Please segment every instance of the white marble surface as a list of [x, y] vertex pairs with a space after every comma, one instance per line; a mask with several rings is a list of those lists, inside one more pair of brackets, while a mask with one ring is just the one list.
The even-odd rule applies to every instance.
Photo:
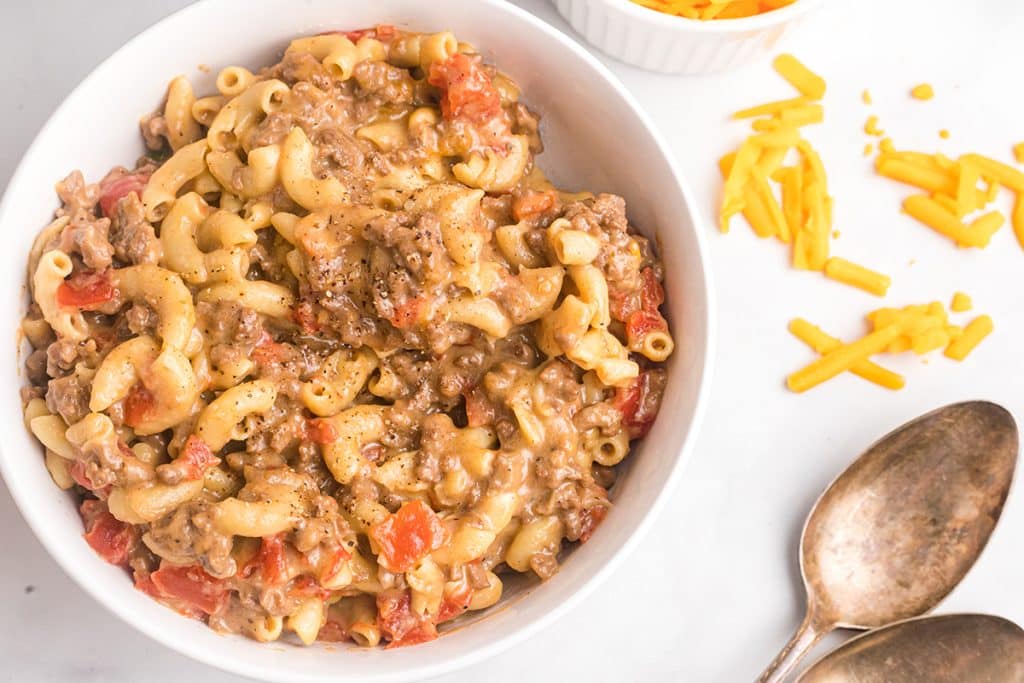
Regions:
[[[795, 549], [803, 516], [823, 486], [862, 448], [882, 432], [931, 407], [966, 398], [996, 399], [1024, 417], [1024, 254], [1005, 229], [986, 252], [961, 252], [898, 213], [904, 189], [874, 176], [861, 154], [868, 108], [859, 101], [862, 88], [872, 89], [881, 123], [902, 146], [958, 152], [976, 150], [1008, 158], [1011, 144], [1024, 139], [1019, 67], [1024, 57], [1024, 6], [1015, 0], [964, 3], [947, 0], [834, 2], [786, 47], [828, 77], [827, 122], [810, 133], [826, 160], [836, 201], [837, 252], [889, 272], [896, 280], [888, 301], [897, 304], [947, 298], [963, 287], [997, 321], [997, 332], [969, 362], [959, 366], [942, 358], [897, 360], [893, 366], [907, 373], [908, 389], [892, 395], [849, 376], [801, 397], [785, 393], [782, 376], [808, 360], [807, 351], [784, 331], [789, 317], [802, 314], [841, 336], [861, 332], [860, 316], [876, 304], [869, 296], [787, 268], [779, 246], [756, 241], [740, 225], [727, 237], [710, 235], [719, 299], [721, 348], [710, 410], [685, 480], [638, 551], [592, 598], [547, 630], [502, 656], [439, 681], [520, 681], [526, 673], [536, 680], [744, 681], [752, 679], [796, 626], [802, 608]], [[78, 590], [39, 547], [4, 490], [0, 495], [0, 681], [201, 683], [238, 680], [177, 655], [131, 630]], [[6, 181], [34, 134], [64, 95], [98, 62], [141, 29], [186, 2], [182, 0], [37, 1], [0, 3], [0, 90], [5, 96], [0, 138], [0, 181]], [[724, 76], [684, 79], [653, 75], [610, 63], [661, 127], [709, 216], [719, 187], [714, 161], [741, 136], [742, 127], [725, 121], [728, 111], [790, 94], [788, 88], [763, 64]], [[1024, 623], [1024, 502], [1015, 494], [984, 557], [942, 609], [995, 612]], [[928, 104], [909, 100], [908, 87], [926, 79], [935, 85], [938, 97]], [[565, 30], [546, 0], [520, 0], [524, 6]], [[938, 129], [951, 129], [952, 140], [939, 141]], [[117, 106], [114, 93], [98, 106]]]

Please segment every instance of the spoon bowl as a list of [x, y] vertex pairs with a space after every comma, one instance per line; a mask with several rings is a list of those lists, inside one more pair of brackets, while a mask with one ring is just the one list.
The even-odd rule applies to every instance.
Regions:
[[916, 683], [923, 680], [932, 683], [959, 683], [963, 681], [1024, 681], [1024, 630], [1012, 622], [998, 617], [972, 614], [957, 614], [913, 619], [900, 622], [853, 638], [814, 664], [799, 677], [798, 683], [842, 683], [848, 681], [863, 683]]
[[976, 401], [951, 405], [927, 414], [895, 430], [873, 445], [838, 477], [815, 504], [805, 526], [800, 549], [800, 564], [807, 595], [807, 614], [798, 631], [760, 678], [761, 683], [779, 683], [823, 636], [839, 627], [859, 629], [875, 628], [930, 612], [960, 582], [984, 548], [1001, 514], [1015, 469], [1019, 445], [1017, 426], [1008, 411], [992, 403]]

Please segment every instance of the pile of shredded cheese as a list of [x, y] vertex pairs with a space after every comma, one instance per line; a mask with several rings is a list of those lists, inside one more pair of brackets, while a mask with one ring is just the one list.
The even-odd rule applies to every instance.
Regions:
[[[832, 204], [822, 160], [799, 130], [806, 125], [821, 122], [825, 115], [820, 101], [826, 92], [826, 82], [790, 55], [779, 55], [773, 66], [800, 94], [794, 98], [771, 102], [734, 113], [735, 119], [752, 119], [753, 134], [718, 162], [725, 181], [720, 216], [720, 230], [727, 233], [732, 217], [741, 213], [759, 238], [775, 238], [792, 247], [792, 263], [797, 269], [820, 271], [830, 278], [884, 297], [891, 283], [890, 278], [844, 259], [830, 256], [830, 237], [839, 235], [832, 232]], [[984, 248], [1006, 221], [1002, 213], [984, 208], [996, 200], [1000, 187], [1017, 194], [1012, 220], [1018, 238], [1024, 247], [1024, 172], [979, 154], [966, 154], [955, 161], [943, 155], [897, 150], [873, 114], [864, 124], [864, 132], [878, 139], [876, 169], [879, 174], [923, 190], [904, 201], [905, 212], [964, 248]], [[878, 309], [867, 315], [870, 333], [847, 344], [803, 319], [792, 320], [789, 331], [821, 356], [787, 378], [787, 386], [794, 392], [804, 392], [846, 371], [883, 387], [897, 391], [905, 385], [904, 377], [872, 361], [877, 354], [911, 352], [921, 355], [942, 349], [947, 357], [961, 362], [995, 328], [989, 315], [981, 315], [962, 327], [952, 324], [942, 303]], [[957, 291], [949, 306], [953, 313], [965, 313], [974, 307], [969, 296]], [[923, 83], [911, 89], [911, 96], [922, 101], [934, 98], [933, 86]], [[1024, 142], [1014, 147], [1015, 158], [1024, 164]], [[864, 148], [865, 157], [875, 153], [876, 145], [869, 143]], [[863, 90], [862, 102], [872, 104], [871, 92]], [[948, 139], [948, 130], [939, 134]]]
[[964, 248], [986, 248], [993, 236], [1006, 222], [1005, 216], [997, 210], [984, 211], [987, 206], [996, 200], [1001, 187], [1009, 190], [1017, 196], [1011, 220], [1019, 242], [1024, 246], [1024, 173], [1006, 164], [980, 154], [965, 154], [955, 160], [939, 153], [931, 154], [913, 151], [898, 151], [887, 138], [880, 147], [875, 166], [878, 174], [917, 188], [923, 192], [906, 198], [902, 209], [915, 219]]
[[[1016, 197], [1011, 219], [1018, 241], [1024, 247], [1024, 173], [1004, 163], [980, 154], [965, 154], [955, 160], [942, 154], [897, 150], [890, 137], [879, 141], [875, 167], [878, 174], [917, 188], [923, 192], [906, 198], [903, 204], [904, 212], [963, 248], [986, 248], [993, 236], [1006, 222], [1006, 217], [997, 210], [985, 211], [986, 207], [997, 199], [1001, 187], [1010, 190]], [[932, 99], [935, 90], [927, 82], [911, 89], [911, 97], [922, 100]], [[864, 130], [869, 135], [882, 136], [885, 132], [878, 128], [878, 117], [873, 115], [867, 119]], [[1024, 142], [1013, 147], [1014, 158], [1024, 164]], [[940, 136], [948, 139], [949, 132], [942, 129]]]
[[637, 4], [664, 13], [699, 20], [732, 19], [752, 16], [772, 11], [792, 4], [797, 0], [631, 0]]
[[[868, 314], [867, 320], [872, 330], [859, 340], [846, 344], [824, 332], [819, 328], [802, 319], [793, 319], [789, 328], [791, 333], [821, 355], [817, 360], [788, 377], [787, 386], [794, 392], [804, 392], [840, 374], [848, 371], [888, 389], [901, 389], [905, 383], [902, 376], [874, 363], [870, 358], [881, 353], [895, 354], [909, 351], [922, 355], [944, 347], [945, 356], [961, 362], [994, 328], [992, 320], [987, 314], [977, 317], [963, 328], [951, 324], [942, 303], [934, 302], [927, 305], [912, 305], [901, 309], [883, 308]], [[955, 312], [970, 309], [970, 299], [958, 292], [951, 307]]]
[[[832, 236], [832, 198], [828, 192], [827, 176], [820, 157], [808, 141], [801, 136], [800, 127], [823, 121], [825, 111], [819, 102], [825, 95], [827, 83], [792, 56], [783, 54], [774, 61], [775, 70], [800, 93], [798, 97], [771, 102], [736, 112], [734, 119], [751, 119], [754, 132], [737, 149], [720, 160], [720, 169], [725, 179], [720, 218], [721, 232], [728, 232], [731, 219], [741, 213], [758, 236], [764, 238], [774, 237], [792, 248], [792, 262], [795, 268], [823, 272], [827, 277], [883, 297], [891, 284], [891, 278], [840, 258], [830, 258], [830, 240]], [[785, 163], [792, 155], [793, 163]]]

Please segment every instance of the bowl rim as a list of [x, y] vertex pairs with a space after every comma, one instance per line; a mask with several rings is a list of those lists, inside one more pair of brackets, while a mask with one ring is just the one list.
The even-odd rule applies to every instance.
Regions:
[[747, 17], [709, 20], [699, 20], [665, 13], [637, 4], [631, 0], [585, 0], [589, 2], [597, 2], [617, 8], [636, 20], [659, 27], [684, 33], [725, 34], [740, 32], [761, 30], [784, 24], [792, 19], [799, 17], [825, 3], [826, 0], [798, 0], [790, 5], [764, 13]]
[[[708, 404], [715, 359], [717, 328], [714, 282], [701, 212], [688, 184], [682, 178], [676, 160], [661, 133], [636, 99], [604, 64], [570, 37], [528, 11], [503, 0], [473, 0], [522, 20], [548, 39], [561, 43], [606, 83], [627, 104], [662, 153], [692, 219], [696, 256], [701, 266], [705, 297], [700, 309], [704, 319], [704, 336], [697, 342], [703, 346], [703, 362], [692, 368], [698, 382], [692, 418], [668, 475], [626, 541], [608, 559], [547, 612], [482, 647], [457, 653], [437, 663], [413, 664], [405, 668], [382, 672], [360, 679], [379, 683], [415, 680], [438, 676], [479, 663], [504, 651], [545, 629], [583, 601], [617, 569], [645, 536], [677, 487], [696, 443]], [[291, 672], [282, 679], [280, 671], [267, 671], [238, 657], [222, 655], [219, 651], [197, 647], [190, 638], [167, 639], [158, 622], [151, 622], [122, 602], [111, 600], [89, 581], [89, 570], [72, 563], [41, 516], [35, 513], [29, 490], [12, 485], [18, 478], [7, 450], [0, 443], [0, 471], [22, 518], [53, 560], [82, 591], [123, 622], [168, 649], [222, 671], [257, 679], [317, 683], [339, 679], [340, 672], [316, 673]], [[0, 227], [7, 221], [17, 190], [42, 141], [66, 109], [79, 98], [101, 74], [113, 69], [123, 53], [146, 41], [172, 18], [180, 19], [215, 4], [232, 2], [228, 0], [198, 0], [155, 21], [106, 57], [65, 96], [43, 124], [18, 163], [0, 200]]]

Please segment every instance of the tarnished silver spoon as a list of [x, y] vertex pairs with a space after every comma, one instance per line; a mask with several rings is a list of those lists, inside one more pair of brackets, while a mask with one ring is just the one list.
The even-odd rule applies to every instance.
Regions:
[[814, 664], [798, 678], [798, 683], [921, 683], [964, 683], [969, 681], [997, 683], [1024, 682], [1024, 630], [1012, 622], [995, 616], [968, 614], [956, 614], [918, 618], [897, 623], [853, 638]]
[[805, 525], [800, 548], [800, 564], [807, 595], [807, 613], [796, 633], [758, 680], [762, 683], [779, 683], [823, 636], [837, 628], [870, 629], [924, 614], [934, 608], [964, 577], [985, 545], [1001, 513], [1012, 479], [1018, 452], [1018, 430], [1012, 417], [1004, 408], [988, 402], [966, 402], [945, 407], [914, 420], [881, 439], [844, 471], [817, 501]]

